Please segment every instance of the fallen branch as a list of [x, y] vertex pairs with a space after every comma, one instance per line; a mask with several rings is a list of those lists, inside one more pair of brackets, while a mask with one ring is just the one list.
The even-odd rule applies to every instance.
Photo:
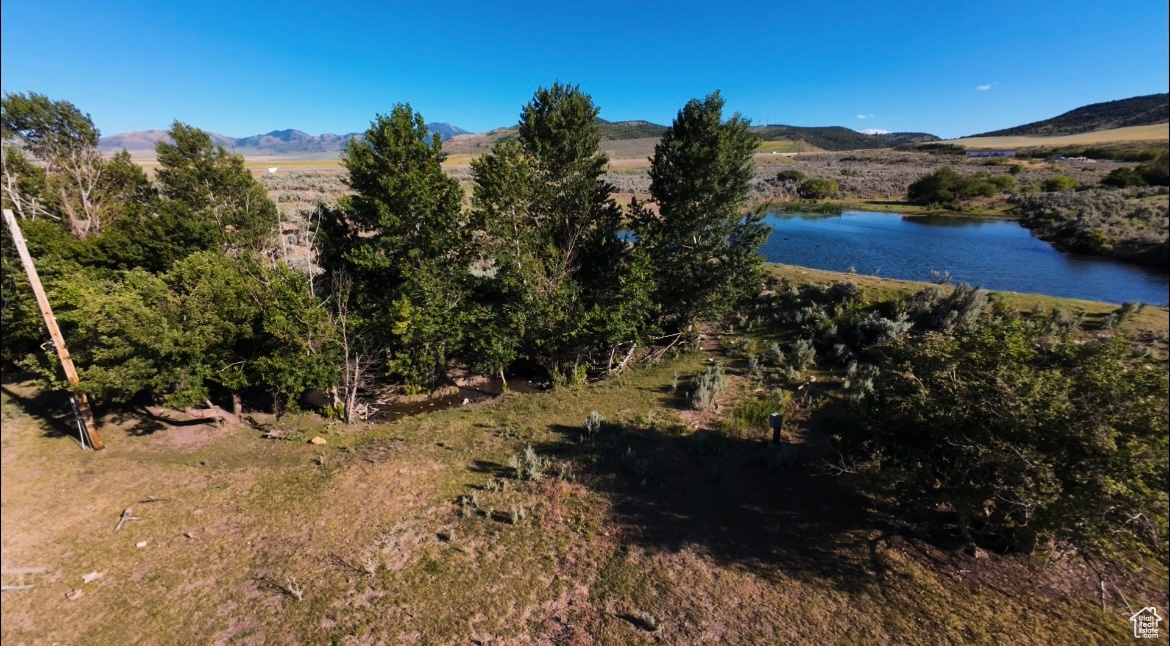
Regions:
[[663, 338], [667, 338], [671, 336], [675, 337], [673, 341], [669, 344], [657, 351], [649, 353], [642, 359], [643, 362], [656, 361], [664, 356], [669, 350], [680, 342], [684, 336], [681, 332], [673, 335], [668, 335], [668, 337], [660, 337]]
[[32, 589], [35, 585], [30, 584], [26, 585], [4, 585], [0, 586], [0, 590], [5, 591], [23, 591]]
[[143, 408], [146, 414], [155, 420], [174, 425], [187, 425], [201, 423], [214, 423], [218, 425], [228, 422], [235, 424], [243, 423], [234, 414], [210, 402], [206, 402], [204, 408], [188, 408], [181, 411], [174, 411], [156, 406], [148, 406]]
[[132, 520], [140, 520], [140, 518], [133, 515], [132, 508], [127, 508], [122, 512], [114, 532], [120, 531], [125, 522]]
[[[616, 368], [611, 368], [610, 373], [621, 373], [627, 366], [630, 362], [637, 348], [637, 343], [634, 341], [625, 356], [617, 366]], [[611, 357], [611, 361], [610, 365], [612, 365], [612, 354]]]

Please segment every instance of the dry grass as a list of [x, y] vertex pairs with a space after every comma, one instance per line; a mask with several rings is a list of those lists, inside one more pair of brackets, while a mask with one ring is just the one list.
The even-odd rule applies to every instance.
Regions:
[[[3, 643], [151, 644], [171, 640], [194, 643], [506, 643], [511, 644], [776, 643], [1099, 642], [1123, 640], [1129, 629], [1121, 596], [1112, 592], [1102, 610], [1095, 577], [1072, 561], [1042, 568], [1017, 557], [993, 555], [979, 559], [902, 534], [897, 519], [841, 487], [820, 462], [824, 417], [815, 404], [792, 433], [804, 457], [801, 468], [774, 472], [763, 465], [765, 431], [723, 434], [719, 418], [755, 388], [737, 363], [709, 343], [705, 350], [598, 383], [439, 412], [374, 427], [344, 428], [307, 414], [257, 422], [292, 432], [293, 441], [265, 440], [252, 428], [159, 427], [132, 416], [103, 418], [108, 451], [84, 454], [68, 436], [67, 404], [24, 385], [7, 383], [2, 396], [3, 567], [48, 566], [32, 591], [4, 593]], [[711, 360], [723, 361], [732, 382], [714, 408], [697, 415], [687, 412], [670, 381], [700, 373]], [[530, 445], [553, 462], [541, 482], [519, 482], [509, 477], [508, 458]], [[581, 424], [591, 409], [620, 424], [607, 441], [581, 442]], [[1153, 586], [1116, 582], [1132, 603], [1163, 603], [1164, 581], [1154, 576]], [[870, 297], [918, 288], [917, 284], [855, 276]], [[785, 266], [773, 269], [793, 280], [832, 280], [843, 276]], [[632, 476], [622, 455], [629, 449], [649, 462], [644, 476]], [[117, 516], [129, 506], [139, 518], [115, 534]], [[557, 480], [560, 466], [573, 466], [573, 481]], [[316, 434], [330, 442], [321, 448], [303, 443]], [[80, 577], [96, 570], [104, 577], [84, 585]], [[73, 588], [85, 593], [73, 601], [64, 596]]]
[[469, 167], [472, 160], [476, 158], [476, 155], [466, 154], [449, 154], [443, 163], [444, 166], [449, 167]]
[[1024, 136], [989, 137], [968, 138], [953, 140], [946, 142], [971, 148], [1006, 148], [1047, 147], [1115, 143], [1135, 141], [1165, 141], [1170, 139], [1170, 124], [1134, 126], [1080, 134], [1048, 137]]
[[289, 170], [333, 170], [341, 168], [340, 157], [332, 159], [302, 160], [281, 158], [267, 159], [261, 159], [245, 158], [245, 165], [250, 169], [264, 171], [272, 167], [278, 168], [278, 173]]

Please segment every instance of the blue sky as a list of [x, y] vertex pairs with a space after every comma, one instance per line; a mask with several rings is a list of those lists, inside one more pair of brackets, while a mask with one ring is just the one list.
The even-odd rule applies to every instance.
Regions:
[[1165, 0], [925, 2], [590, 2], [564, 8], [552, 2], [117, 2], [63, 2], [55, 0], [3, 0], [0, 86], [7, 92], [31, 90], [76, 103], [107, 134], [167, 126], [176, 118], [207, 130], [238, 137], [289, 127], [315, 133], [363, 130], [375, 114], [407, 101], [430, 121], [446, 121], [476, 132], [513, 123], [535, 88], [557, 80], [581, 84], [610, 120], [639, 119], [668, 123], [686, 100], [721, 89], [731, 109], [759, 122], [921, 131], [952, 138], [1045, 118], [1088, 103], [1168, 91], [1168, 12]]

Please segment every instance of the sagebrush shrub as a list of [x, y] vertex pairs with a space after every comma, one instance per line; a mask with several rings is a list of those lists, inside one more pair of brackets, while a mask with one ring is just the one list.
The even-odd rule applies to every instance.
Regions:
[[520, 480], [534, 481], [538, 481], [543, 478], [545, 469], [549, 468], [550, 462], [547, 458], [540, 457], [533, 448], [529, 444], [521, 456], [512, 456], [509, 460], [509, 466], [514, 470], [516, 478]]
[[726, 378], [721, 367], [717, 364], [708, 368], [706, 372], [694, 379], [690, 402], [692, 407], [697, 410], [704, 410], [710, 407], [726, 385]]
[[587, 439], [596, 437], [601, 431], [604, 425], [605, 421], [598, 411], [592, 410], [588, 415], [584, 423], [584, 427]]
[[799, 369], [803, 369], [816, 362], [816, 351], [812, 341], [807, 339], [799, 339], [790, 346], [790, 358], [794, 366]]

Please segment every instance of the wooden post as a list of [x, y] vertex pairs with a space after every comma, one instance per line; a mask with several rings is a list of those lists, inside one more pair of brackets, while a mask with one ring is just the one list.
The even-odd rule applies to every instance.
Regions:
[[86, 395], [78, 388], [80, 380], [39, 278], [16, 219], [12, 211], [8, 209], [3, 209], [3, 216], [14, 242], [45, 322], [54, 344], [67, 379], [74, 387], [74, 402], [90, 446], [96, 451], [104, 450], [105, 446], [97, 429]]

